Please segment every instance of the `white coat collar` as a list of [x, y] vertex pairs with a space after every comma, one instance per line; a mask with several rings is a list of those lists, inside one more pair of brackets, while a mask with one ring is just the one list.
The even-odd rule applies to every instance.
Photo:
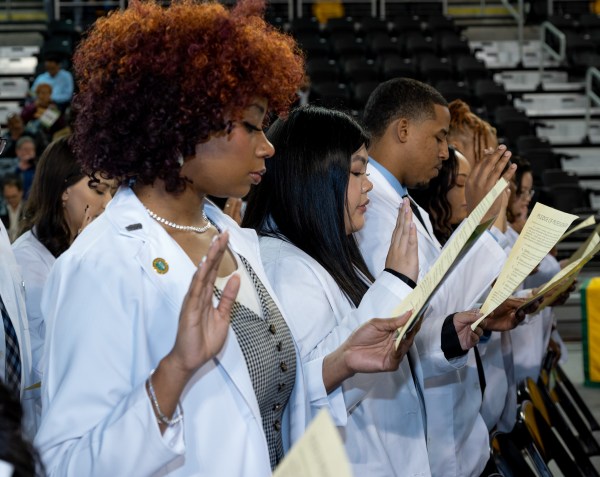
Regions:
[[[402, 198], [381, 173], [377, 168], [373, 167], [369, 164], [367, 168], [370, 175], [369, 178], [374, 185], [373, 194], [378, 196], [395, 211], [394, 214], [397, 214], [397, 211], [401, 204]], [[441, 249], [441, 246], [435, 237], [429, 217], [428, 213], [422, 208], [409, 196], [410, 200], [418, 207], [424, 222], [428, 227], [424, 227], [422, 223], [415, 217], [413, 219], [418, 232], [436, 248]]]

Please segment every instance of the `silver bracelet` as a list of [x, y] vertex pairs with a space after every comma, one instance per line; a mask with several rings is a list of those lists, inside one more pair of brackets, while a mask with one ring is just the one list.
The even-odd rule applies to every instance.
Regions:
[[180, 422], [183, 418], [183, 411], [178, 401], [177, 405], [176, 414], [170, 419], [164, 415], [160, 408], [151, 379], [156, 369], [153, 369], [150, 374], [146, 382], [148, 390], [150, 394], [151, 400], [158, 419], [159, 424], [163, 424], [167, 426], [172, 426]]

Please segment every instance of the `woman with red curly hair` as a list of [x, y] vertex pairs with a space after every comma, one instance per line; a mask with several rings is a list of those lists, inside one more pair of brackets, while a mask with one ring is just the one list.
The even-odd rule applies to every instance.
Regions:
[[42, 301], [47, 328], [42, 396], [43, 414], [37, 442], [49, 475], [62, 476], [267, 476], [282, 458], [284, 451], [299, 436], [317, 408], [340, 405], [339, 384], [354, 373], [392, 369], [394, 365], [393, 333], [400, 324], [398, 319], [367, 322], [330, 355], [303, 366], [297, 361], [298, 351], [262, 268], [255, 231], [242, 230], [204, 197], [244, 197], [262, 179], [266, 159], [275, 152], [261, 129], [268, 110], [285, 113], [303, 76], [303, 62], [292, 39], [269, 27], [259, 15], [264, 5], [257, 0], [244, 0], [230, 11], [215, 3], [198, 4], [185, 0], [164, 8], [155, 3], [132, 2], [128, 9], [99, 20], [78, 49], [73, 60], [80, 88], [73, 104], [77, 114], [72, 145], [87, 172], [96, 171], [123, 184], [104, 214], [85, 229], [73, 246], [58, 259], [47, 283]]

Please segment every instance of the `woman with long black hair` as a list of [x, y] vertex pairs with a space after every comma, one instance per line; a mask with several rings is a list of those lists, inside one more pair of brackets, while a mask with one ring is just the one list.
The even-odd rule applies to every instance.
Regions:
[[[333, 335], [341, 340], [354, 328], [371, 316], [388, 316], [410, 291], [418, 274], [416, 231], [407, 198], [401, 207], [384, 271], [377, 277], [371, 276], [352, 234], [363, 227], [368, 208], [368, 193], [373, 187], [366, 174], [368, 137], [353, 119], [341, 112], [310, 106], [293, 111], [286, 120], [278, 120], [268, 131], [268, 138], [276, 146], [276, 155], [270, 160], [262, 183], [251, 192], [242, 225], [256, 229], [260, 237], [261, 256], [267, 273], [290, 320], [290, 328], [299, 347], [303, 365], [309, 367], [312, 360], [329, 352]], [[342, 426], [345, 444], [356, 475], [430, 475], [423, 422], [424, 412], [419, 398], [421, 370], [416, 352], [410, 348], [415, 331], [401, 344], [408, 356], [397, 371], [368, 376], [359, 374], [345, 381], [340, 392], [335, 417], [338, 425]]]

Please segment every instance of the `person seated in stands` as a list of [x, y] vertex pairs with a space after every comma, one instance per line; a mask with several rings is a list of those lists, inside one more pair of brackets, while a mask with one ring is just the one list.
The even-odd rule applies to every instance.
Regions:
[[44, 83], [51, 85], [52, 89], [51, 99], [62, 109], [66, 108], [70, 102], [72, 98], [74, 90], [74, 83], [72, 74], [68, 71], [62, 69], [60, 58], [55, 55], [47, 55], [45, 59], [45, 72], [37, 76], [30, 90], [35, 93], [38, 85]]
[[23, 195], [23, 187], [22, 182], [18, 177], [11, 176], [4, 178], [3, 185], [3, 196], [6, 210], [5, 214], [0, 215], [0, 219], [4, 224], [7, 230], [9, 237], [9, 239], [12, 243], [17, 238], [21, 220], [23, 215], [24, 206]]
[[16, 146], [17, 142], [20, 138], [25, 136], [32, 137], [35, 143], [37, 155], [42, 153], [47, 144], [44, 137], [41, 133], [33, 134], [25, 129], [25, 124], [22, 117], [19, 113], [11, 113], [7, 119], [7, 131], [2, 136], [2, 138], [6, 139], [7, 143], [1, 157], [4, 159], [12, 159], [17, 157], [16, 152]]
[[23, 136], [16, 142], [16, 156], [18, 160], [15, 173], [22, 181], [24, 194], [24, 198], [27, 199], [33, 180], [35, 172], [35, 166], [36, 152], [34, 140], [28, 136]]
[[53, 135], [66, 127], [66, 123], [64, 115], [57, 105], [52, 99], [52, 86], [47, 83], [39, 83], [35, 90], [36, 96], [35, 100], [24, 107], [21, 114], [23, 120], [27, 131], [34, 134], [40, 132], [45, 135], [48, 142], [54, 139]]

